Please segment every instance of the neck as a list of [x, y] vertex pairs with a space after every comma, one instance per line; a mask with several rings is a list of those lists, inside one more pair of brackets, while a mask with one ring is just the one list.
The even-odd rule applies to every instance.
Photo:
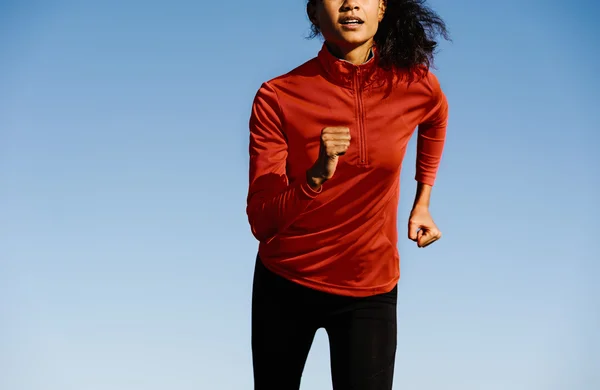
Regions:
[[338, 58], [342, 59], [351, 63], [355, 65], [359, 65], [365, 63], [368, 59], [373, 45], [373, 41], [372, 39], [359, 46], [354, 46], [344, 47], [328, 42], [326, 44], [331, 53]]

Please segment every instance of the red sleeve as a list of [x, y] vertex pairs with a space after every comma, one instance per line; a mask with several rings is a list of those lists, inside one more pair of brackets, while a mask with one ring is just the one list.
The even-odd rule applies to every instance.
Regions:
[[286, 160], [288, 156], [288, 145], [282, 129], [283, 120], [276, 92], [268, 83], [264, 83], [257, 93], [254, 100], [249, 124], [250, 128], [249, 154], [250, 158], [249, 169], [249, 188], [247, 202], [247, 213], [252, 233], [260, 242], [268, 242], [288, 227], [301, 215], [312, 200], [319, 192], [314, 191], [307, 183], [305, 178], [291, 185], [286, 174]]
[[431, 98], [423, 118], [420, 122], [418, 128], [417, 150], [416, 173], [415, 179], [419, 182], [433, 186], [439, 166], [444, 148], [448, 115], [448, 103], [436, 76], [429, 72], [428, 78], [431, 91]]

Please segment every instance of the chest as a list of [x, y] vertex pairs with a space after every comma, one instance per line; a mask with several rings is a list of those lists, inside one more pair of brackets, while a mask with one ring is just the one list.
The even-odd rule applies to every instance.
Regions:
[[367, 88], [363, 89], [333, 88], [326, 86], [318, 86], [302, 94], [286, 99], [283, 109], [286, 118], [284, 129], [288, 142], [288, 169], [292, 175], [295, 171], [302, 173], [318, 158], [321, 130], [326, 127], [341, 126], [349, 128], [352, 139], [348, 151], [339, 164], [354, 168], [395, 172], [399, 170], [409, 141], [417, 125], [418, 113], [410, 96], [398, 90]]

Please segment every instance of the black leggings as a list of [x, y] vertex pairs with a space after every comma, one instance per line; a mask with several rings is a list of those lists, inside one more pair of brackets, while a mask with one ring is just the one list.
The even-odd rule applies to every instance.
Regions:
[[255, 390], [298, 390], [307, 357], [317, 330], [322, 327], [326, 330], [329, 340], [332, 381], [334, 390], [391, 390], [392, 386], [397, 338], [397, 320], [396, 315], [397, 287], [388, 293], [364, 298], [356, 298], [333, 295], [306, 288], [281, 277], [266, 269], [257, 257], [253, 286], [252, 307], [252, 347]]

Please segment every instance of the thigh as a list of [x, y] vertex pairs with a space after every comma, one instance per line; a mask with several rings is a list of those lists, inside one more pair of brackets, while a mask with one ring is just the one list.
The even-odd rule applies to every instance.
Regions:
[[325, 327], [329, 337], [331, 357], [332, 380], [334, 390], [392, 390], [397, 338], [397, 287], [390, 292], [372, 297], [355, 299], [345, 304], [330, 316]]
[[252, 350], [255, 390], [269, 390], [273, 389], [288, 390], [299, 390], [301, 378], [308, 355], [317, 329], [303, 307], [299, 289], [288, 281], [271, 273], [258, 260], [254, 278], [252, 304]]

